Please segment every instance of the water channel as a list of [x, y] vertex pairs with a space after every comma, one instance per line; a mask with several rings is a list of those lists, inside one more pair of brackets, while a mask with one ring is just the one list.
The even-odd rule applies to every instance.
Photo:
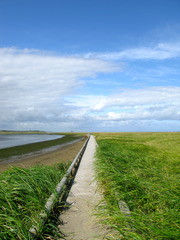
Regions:
[[61, 138], [65, 135], [58, 135], [40, 134], [0, 134], [0, 149], [22, 145], [29, 144], [29, 143], [33, 143], [45, 141], [52, 140], [60, 138]]

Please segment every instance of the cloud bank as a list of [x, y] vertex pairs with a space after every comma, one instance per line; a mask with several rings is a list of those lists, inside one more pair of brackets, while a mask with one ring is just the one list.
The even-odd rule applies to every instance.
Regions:
[[36, 50], [26, 49], [22, 50], [14, 48], [4, 48], [0, 50], [0, 90], [1, 88], [0, 100], [1, 104], [0, 109], [1, 113], [0, 118], [1, 128], [11, 127], [14, 128], [27, 128], [28, 126], [31, 128], [33, 124], [38, 127], [42, 123], [59, 122], [60, 126], [67, 119], [66, 116], [68, 109], [64, 102], [64, 97], [78, 91], [78, 88], [84, 84], [83, 79], [86, 78], [95, 77], [99, 73], [109, 73], [117, 70], [117, 66], [112, 63], [96, 59], [96, 60], [80, 58], [81, 57], [67, 57], [55, 56], [52, 54], [43, 52]]
[[144, 89], [125, 89], [118, 92], [120, 93], [109, 96], [97, 96], [94, 99], [93, 96], [76, 96], [74, 99], [74, 103], [71, 98], [71, 103], [76, 107], [81, 108], [81, 114], [84, 110], [84, 115], [89, 115], [94, 116], [95, 119], [106, 121], [114, 121], [137, 120], [180, 120], [180, 105], [179, 101], [180, 91], [180, 87], [151, 87]]
[[[114, 73], [122, 70], [120, 65], [112, 61], [115, 60], [138, 59], [160, 60], [174, 58], [180, 56], [180, 45], [160, 44], [152, 48], [139, 48], [126, 50], [118, 53], [91, 54], [82, 56], [58, 56], [48, 52], [43, 52], [36, 49], [30, 49], [4, 48], [0, 49], [0, 87], [1, 91], [0, 98], [0, 129], [30, 130], [34, 129], [52, 131], [111, 131], [168, 130], [173, 130], [178, 128], [180, 116], [179, 103], [180, 87], [176, 86], [160, 86], [137, 88], [115, 89], [114, 93], [103, 94], [103, 77], [101, 82], [102, 89], [101, 94], [94, 89], [95, 91], [87, 92], [85, 94], [83, 90], [89, 79], [95, 79], [96, 75]], [[157, 128], [153, 128], [153, 124], [156, 124]], [[162, 128], [162, 121], [165, 128]], [[168, 127], [170, 123], [171, 128]]]

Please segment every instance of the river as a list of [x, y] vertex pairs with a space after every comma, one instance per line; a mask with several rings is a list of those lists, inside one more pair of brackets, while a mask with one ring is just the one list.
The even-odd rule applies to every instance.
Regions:
[[40, 134], [0, 134], [0, 149], [22, 145], [29, 144], [29, 143], [33, 143], [45, 141], [52, 140], [64, 137], [64, 135], [58, 135]]

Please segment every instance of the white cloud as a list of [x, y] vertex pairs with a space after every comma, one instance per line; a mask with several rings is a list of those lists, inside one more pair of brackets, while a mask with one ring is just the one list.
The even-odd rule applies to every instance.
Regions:
[[139, 109], [130, 113], [122, 112], [123, 113], [109, 112], [107, 114], [107, 120], [116, 120], [114, 121], [121, 120], [119, 121], [126, 120], [166, 120], [180, 120], [180, 113], [175, 106], [164, 106], [164, 107], [158, 110], [158, 109], [153, 111], [153, 110], [146, 108]]
[[36, 50], [26, 49], [22, 50], [14, 48], [4, 48], [0, 50], [0, 87], [1, 91], [0, 98], [1, 103], [0, 108], [1, 115], [0, 116], [1, 128], [9, 123], [11, 125], [15, 122], [23, 123], [28, 121], [29, 123], [36, 122], [41, 123], [45, 122], [65, 120], [65, 114], [69, 111], [64, 101], [65, 96], [72, 94], [83, 84], [83, 78], [92, 77], [99, 73], [107, 73], [117, 71], [117, 66], [112, 63], [100, 60], [85, 59], [78, 57], [66, 57], [56, 56]]
[[97, 53], [89, 53], [84, 56], [87, 58], [97, 58], [105, 60], [160, 60], [169, 59], [173, 58], [180, 57], [180, 42], [175, 42], [177, 43], [160, 43], [155, 46], [147, 47], [145, 47], [133, 48], [117, 52]]
[[[180, 87], [151, 87], [143, 89], [125, 89], [116, 94], [109, 96], [104, 97], [100, 96], [96, 96], [90, 103], [89, 99], [93, 96], [83, 96], [75, 97], [73, 105], [83, 109], [85, 115], [89, 115], [93, 118], [99, 121], [118, 121], [141, 120], [156, 120], [160, 121], [165, 120], [180, 120], [180, 105], [179, 101], [180, 95]], [[80, 103], [83, 102], [83, 104]]]
[[178, 87], [148, 87], [150, 88], [140, 89], [125, 89], [120, 92], [118, 94], [108, 97], [110, 98], [105, 98], [100, 102], [96, 103], [98, 104], [94, 106], [94, 109], [97, 109], [97, 105], [102, 107], [98, 109], [98, 110], [102, 109], [106, 107], [121, 106], [137, 106], [137, 105], [141, 106], [145, 105], [164, 104], [172, 104], [170, 103], [178, 104], [179, 100], [180, 88]]
[[[0, 129], [38, 129], [60, 131], [76, 130], [87, 131], [104, 131], [104, 129], [114, 130], [119, 129], [137, 130], [134, 126], [147, 128], [154, 122], [163, 122], [164, 126], [168, 126], [168, 122], [171, 122], [172, 129], [178, 126], [177, 122], [180, 117], [179, 102], [180, 88], [175, 86], [163, 87], [150, 87], [135, 89], [126, 89], [116, 90], [116, 94], [107, 95], [103, 94], [103, 81], [101, 82], [102, 86], [101, 96], [96, 89], [96, 94], [82, 91], [82, 87], [85, 83], [84, 79], [93, 78], [99, 73], [108, 73], [120, 70], [120, 66], [108, 61], [92, 58], [75, 57], [71, 56], [67, 57], [53, 55], [53, 53], [44, 52], [34, 49], [26, 49], [22, 50], [14, 48], [4, 48], [0, 50], [0, 87], [1, 91], [0, 96]], [[173, 46], [160, 44], [154, 48], [154, 53], [151, 48], [145, 49], [131, 49], [131, 55], [128, 49], [119, 55], [122, 58], [146, 59], [145, 52], [148, 58], [155, 59], [160, 59], [160, 50], [165, 52], [161, 59], [180, 56], [178, 45]], [[118, 87], [114, 84], [115, 79], [112, 79], [112, 85], [116, 88]], [[115, 60], [115, 56], [112, 52], [112, 59]], [[108, 54], [106, 59], [110, 59]]]

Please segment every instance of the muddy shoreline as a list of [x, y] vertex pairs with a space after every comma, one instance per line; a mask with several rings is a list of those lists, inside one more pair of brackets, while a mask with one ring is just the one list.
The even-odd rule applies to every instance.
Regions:
[[41, 150], [42, 151], [32, 152], [32, 153], [19, 156], [16, 156], [5, 159], [1, 159], [0, 164], [0, 172], [6, 171], [9, 167], [13, 166], [22, 167], [30, 167], [38, 164], [43, 165], [53, 165], [60, 162], [72, 161], [75, 157], [83, 145], [86, 139], [87, 138], [82, 138], [82, 139], [55, 146]]

